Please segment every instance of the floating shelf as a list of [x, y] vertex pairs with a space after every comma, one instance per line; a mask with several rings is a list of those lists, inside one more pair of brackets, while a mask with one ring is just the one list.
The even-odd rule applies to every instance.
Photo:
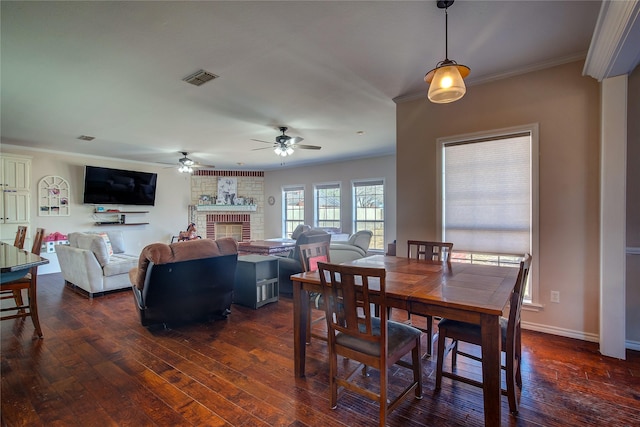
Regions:
[[126, 222], [126, 214], [147, 214], [149, 211], [105, 211], [103, 212], [94, 212], [94, 219], [96, 219], [95, 225], [100, 226], [122, 226], [145, 225], [149, 224], [149, 222]]

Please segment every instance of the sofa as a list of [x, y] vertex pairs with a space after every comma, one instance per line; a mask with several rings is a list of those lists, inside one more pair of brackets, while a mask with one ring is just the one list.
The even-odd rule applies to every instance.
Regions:
[[129, 270], [137, 265], [138, 256], [125, 253], [124, 236], [122, 231], [113, 230], [105, 232], [73, 232], [68, 234], [69, 245], [54, 245], [63, 278], [66, 284], [80, 288], [87, 292], [90, 298], [108, 291], [130, 288], [129, 275]]
[[[300, 233], [297, 237], [295, 247], [285, 256], [279, 257], [279, 294], [293, 294], [293, 284], [289, 276], [302, 272], [303, 268], [300, 256], [299, 246], [304, 244], [322, 242], [330, 242], [331, 235], [322, 230], [311, 229]], [[331, 260], [333, 262], [333, 256], [330, 252]]]
[[137, 309], [143, 326], [175, 324], [180, 324], [194, 321], [224, 318], [230, 313], [237, 264], [238, 250], [237, 242], [232, 238], [214, 239], [198, 239], [167, 244], [163, 243], [153, 243], [143, 248], [136, 266], [129, 271], [129, 277]]
[[369, 230], [362, 230], [355, 233], [345, 242], [332, 242], [330, 245], [330, 252], [331, 262], [337, 264], [365, 257], [367, 254], [372, 237], [372, 232]]

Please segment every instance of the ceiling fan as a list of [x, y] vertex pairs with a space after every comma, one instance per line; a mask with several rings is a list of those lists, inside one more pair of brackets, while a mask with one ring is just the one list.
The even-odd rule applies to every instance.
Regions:
[[209, 168], [214, 168], [214, 165], [204, 165], [194, 161], [187, 156], [189, 152], [183, 151], [179, 152], [184, 156], [178, 160], [178, 171], [182, 173], [192, 173], [194, 168], [202, 167]]
[[[251, 139], [254, 141], [272, 144], [272, 147], [277, 155], [285, 157], [294, 153], [294, 149], [305, 149], [318, 150], [322, 148], [320, 146], [299, 144], [303, 139], [302, 137], [293, 137], [286, 135], [287, 127], [278, 127], [282, 134], [275, 137], [275, 142], [271, 142], [255, 139]], [[258, 148], [251, 150], [253, 151], [265, 149], [271, 147], [266, 147], [262, 148]]]

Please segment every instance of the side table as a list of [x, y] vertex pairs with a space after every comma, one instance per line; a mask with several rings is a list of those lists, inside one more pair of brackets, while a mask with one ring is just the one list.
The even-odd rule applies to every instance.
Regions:
[[256, 309], [268, 303], [274, 302], [278, 301], [279, 293], [278, 280], [279, 282], [278, 265], [278, 257], [273, 256], [253, 255], [240, 255], [238, 259], [234, 289], [233, 302]]

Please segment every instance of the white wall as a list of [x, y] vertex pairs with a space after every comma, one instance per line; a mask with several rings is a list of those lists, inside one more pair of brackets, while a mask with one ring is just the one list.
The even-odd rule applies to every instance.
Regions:
[[395, 155], [385, 156], [325, 164], [275, 170], [265, 172], [265, 200], [270, 196], [274, 196], [276, 201], [273, 206], [265, 205], [265, 238], [282, 237], [282, 187], [286, 185], [305, 185], [305, 223], [312, 225], [314, 220], [313, 185], [319, 183], [340, 182], [342, 191], [341, 216], [343, 232], [352, 234], [352, 210], [351, 181], [358, 180], [381, 178], [385, 179], [385, 242], [390, 243], [396, 238], [396, 161]]
[[[175, 168], [168, 168], [145, 163], [121, 161], [112, 159], [27, 150], [11, 145], [11, 141], [2, 140], [2, 153], [23, 155], [32, 157], [31, 172], [31, 220], [29, 226], [29, 237], [37, 227], [44, 227], [47, 234], [57, 231], [64, 234], [74, 231], [102, 231], [107, 227], [124, 231], [127, 252], [135, 254], [140, 252], [143, 247], [152, 242], [170, 242], [172, 236], [185, 229], [188, 221], [188, 205], [190, 201], [190, 176], [179, 174]], [[150, 211], [146, 216], [136, 216], [135, 222], [149, 222], [149, 225], [129, 226], [96, 226], [93, 216], [94, 205], [84, 205], [82, 201], [84, 184], [84, 165], [89, 165], [158, 173], [158, 180], [155, 206], [108, 206], [123, 210]], [[48, 175], [60, 176], [68, 181], [70, 186], [70, 216], [50, 217], [38, 217], [37, 198], [37, 185], [41, 178]]]

